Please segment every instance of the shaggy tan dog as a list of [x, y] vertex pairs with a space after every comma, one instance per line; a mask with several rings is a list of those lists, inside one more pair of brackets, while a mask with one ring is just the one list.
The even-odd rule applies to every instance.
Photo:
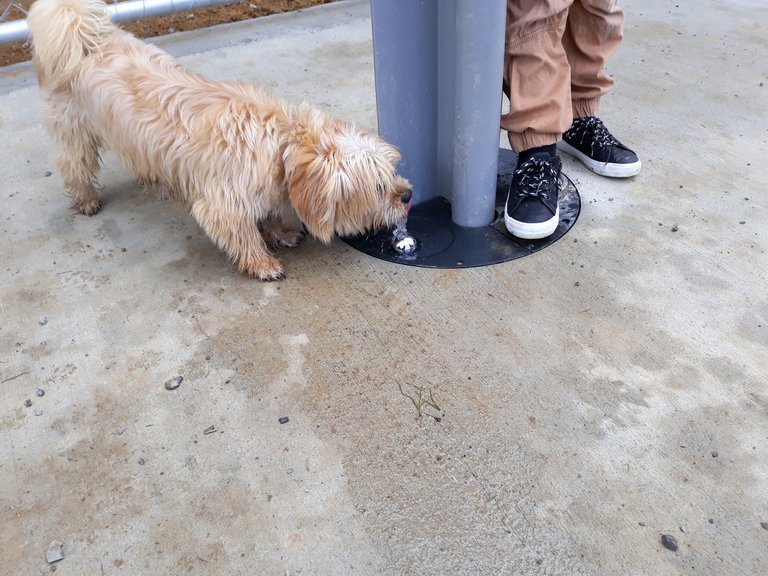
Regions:
[[107, 146], [140, 181], [165, 186], [171, 195], [187, 202], [195, 219], [214, 242], [227, 253], [240, 271], [265, 281], [284, 278], [284, 269], [271, 251], [297, 245], [304, 233], [284, 226], [281, 218], [291, 206], [310, 234], [327, 243], [336, 235], [349, 235], [397, 224], [405, 220], [411, 197], [410, 184], [396, 173], [399, 152], [377, 136], [358, 130], [353, 124], [333, 119], [307, 105], [290, 105], [249, 84], [215, 82], [188, 70], [158, 48], [150, 46], [114, 26], [101, 0], [36, 0], [27, 16], [39, 84], [48, 103], [48, 126], [59, 147], [58, 165], [76, 210], [90, 216], [100, 209], [98, 177], [101, 149]]

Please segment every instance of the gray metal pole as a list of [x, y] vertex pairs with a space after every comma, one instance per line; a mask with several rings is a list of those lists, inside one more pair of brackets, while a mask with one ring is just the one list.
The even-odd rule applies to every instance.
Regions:
[[[108, 9], [114, 22], [137, 20], [200, 8], [204, 8], [232, 3], [236, 0], [132, 0], [115, 4], [109, 4]], [[0, 44], [6, 43], [23, 42], [28, 40], [29, 34], [26, 20], [16, 20], [0, 24]]]
[[455, 15], [455, 35], [453, 109], [454, 113], [452, 183], [451, 197], [453, 222], [461, 226], [478, 227], [490, 224], [494, 220], [499, 143], [506, 5], [505, 0], [456, 0]]
[[414, 185], [414, 203], [421, 203], [437, 195], [435, 142], [436, 138], [437, 60], [437, 0], [371, 0], [371, 9], [378, 125], [382, 137], [400, 149], [403, 158], [398, 171]]
[[440, 194], [451, 201], [451, 220], [463, 227], [483, 227], [494, 220], [505, 24], [505, 0], [371, 0], [373, 39], [379, 131], [384, 138], [400, 148], [403, 158], [400, 171], [414, 184], [414, 200], [417, 205]]
[[438, 55], [437, 59], [438, 79], [438, 97], [435, 103], [437, 110], [437, 126], [436, 139], [437, 161], [437, 187], [445, 198], [451, 200], [453, 183], [454, 132], [456, 117], [454, 106], [456, 79], [455, 53], [457, 49], [455, 29], [456, 11], [456, 0], [442, 0], [439, 6], [438, 15]]

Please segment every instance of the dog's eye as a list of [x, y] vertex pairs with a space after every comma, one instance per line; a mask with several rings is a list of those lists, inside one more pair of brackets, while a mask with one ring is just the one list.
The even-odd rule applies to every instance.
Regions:
[[402, 204], [406, 204], [410, 202], [412, 197], [412, 193], [409, 189], [402, 194], [401, 199]]

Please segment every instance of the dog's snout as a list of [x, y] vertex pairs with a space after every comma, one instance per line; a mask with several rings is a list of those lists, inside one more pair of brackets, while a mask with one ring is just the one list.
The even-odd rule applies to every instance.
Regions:
[[408, 204], [411, 200], [412, 196], [412, 191], [408, 190], [402, 194], [401, 198], [401, 202], [404, 204]]

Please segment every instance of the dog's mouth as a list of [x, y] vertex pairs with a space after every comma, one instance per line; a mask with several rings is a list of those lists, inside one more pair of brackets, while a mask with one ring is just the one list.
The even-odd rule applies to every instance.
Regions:
[[404, 211], [401, 216], [394, 221], [393, 224], [397, 229], [405, 230], [409, 216], [409, 213], [412, 207], [412, 202], [404, 206]]

